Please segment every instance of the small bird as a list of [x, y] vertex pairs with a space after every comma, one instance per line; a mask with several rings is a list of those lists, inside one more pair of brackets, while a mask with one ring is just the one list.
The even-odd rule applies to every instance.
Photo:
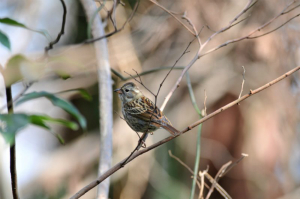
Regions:
[[114, 90], [114, 92], [117, 92], [122, 103], [122, 113], [128, 125], [135, 131], [144, 133], [148, 132], [152, 132], [160, 128], [164, 128], [167, 131], [174, 136], [178, 135], [180, 132], [174, 128], [166, 116], [158, 109], [150, 99], [144, 96], [137, 86], [134, 83], [130, 82], [125, 84], [119, 89]]

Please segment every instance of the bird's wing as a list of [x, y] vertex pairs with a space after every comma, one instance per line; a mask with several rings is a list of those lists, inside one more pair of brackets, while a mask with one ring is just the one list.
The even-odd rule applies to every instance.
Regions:
[[126, 113], [129, 114], [134, 117], [141, 119], [145, 121], [150, 121], [150, 117], [152, 121], [153, 120], [160, 120], [163, 116], [162, 112], [157, 108], [155, 109], [154, 103], [149, 99], [143, 96], [141, 98], [134, 100], [131, 102], [126, 103], [123, 108]]

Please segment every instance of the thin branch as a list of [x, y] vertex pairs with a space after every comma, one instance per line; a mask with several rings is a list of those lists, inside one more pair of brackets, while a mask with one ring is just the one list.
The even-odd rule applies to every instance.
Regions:
[[[232, 197], [225, 191], [223, 187], [222, 187], [217, 183], [215, 183], [215, 187], [222, 196], [226, 199], [232, 199]], [[213, 184], [215, 182], [213, 177], [208, 173], [208, 172], [204, 174], [207, 179]]]
[[283, 14], [286, 14], [292, 11], [300, 6], [300, 4], [296, 6], [295, 7], [290, 9], [290, 10], [284, 12]]
[[[168, 70], [173, 68], [173, 70], [181, 70], [185, 68], [183, 67], [178, 67], [170, 66], [166, 66], [164, 67], [160, 67], [156, 68], [141, 72], [140, 74], [139, 72], [139, 76], [143, 76], [146, 75], [159, 71], [164, 70]], [[112, 73], [113, 73], [123, 81], [125, 81], [138, 77], [138, 75], [130, 75], [129, 77], [125, 77], [118, 72], [112, 68], [111, 69]]]
[[[205, 46], [217, 35], [231, 28], [233, 23], [237, 20], [257, 2], [258, 1], [249, 0], [247, 4], [243, 10], [232, 20], [230, 22], [228, 25], [211, 35], [204, 43], [199, 42], [200, 46], [195, 56], [185, 68], [177, 80], [174, 85], [165, 98], [165, 99], [161, 107], [161, 110], [163, 110], [173, 94], [178, 87], [185, 73], [189, 70], [191, 66], [193, 66], [196, 61], [202, 57], [223, 47], [228, 45], [229, 44], [251, 38], [250, 36], [266, 27], [272, 23], [275, 20], [281, 16], [285, 14], [286, 11], [295, 1], [289, 3], [280, 13], [270, 20], [256, 29], [252, 31], [247, 35], [243, 37], [231, 40], [229, 40], [218, 46], [207, 51], [203, 53], [201, 53]], [[289, 20], [289, 21], [293, 19], [298, 16], [298, 15]]]
[[172, 11], [170, 11], [166, 8], [157, 2], [158, 1], [152, 0], [148, 0], [151, 2], [156, 5], [162, 9], [166, 12], [168, 13], [173, 17], [183, 26], [193, 35], [196, 36], [197, 34], [188, 27], [177, 17], [176, 16]]
[[[269, 25], [273, 22], [279, 17], [284, 15], [286, 10], [294, 3], [296, 2], [294, 1], [292, 1], [277, 15], [268, 21], [264, 24], [260, 26], [246, 35], [242, 37], [230, 40], [227, 41], [218, 46], [211, 49], [202, 54], [199, 54], [199, 58], [200, 58], [221, 48], [230, 44], [241, 41], [247, 39], [252, 39], [260, 37], [270, 33], [273, 32], [281, 27], [292, 20], [300, 15], [300, 14], [297, 15], [293, 17], [283, 24], [274, 30], [262, 35], [254, 37], [251, 37], [251, 35], [255, 34], [255, 33], [260, 31]], [[208, 44], [206, 42], [210, 40], [208, 39], [203, 45], [204, 45]], [[214, 35], [210, 36], [213, 37]]]
[[[172, 154], [170, 150], [169, 149], [169, 153], [170, 157], [171, 157], [177, 161], [186, 168], [187, 168], [187, 170], [193, 175], [194, 179], [196, 177], [197, 179], [201, 181], [201, 180], [200, 176], [196, 175], [195, 177], [193, 174], [194, 174], [191, 168], [187, 165], [181, 160], [179, 158]], [[227, 194], [228, 195], [224, 189], [217, 183], [215, 184], [216, 188], [220, 194], [224, 196], [225, 195]], [[206, 172], [204, 172], [205, 176], [211, 176], [207, 173], [208, 169], [207, 167]], [[209, 186], [204, 182], [203, 181], [204, 186], [209, 189]]]
[[248, 154], [243, 153], [240, 155], [242, 155], [238, 160], [230, 164], [224, 171], [219, 174], [219, 176], [220, 178], [224, 176], [235, 166], [246, 157], [248, 157]]
[[231, 162], [233, 161], [230, 161], [222, 166], [218, 172], [217, 173], [212, 183], [212, 185], [206, 197], [206, 199], [208, 199], [212, 193], [214, 189], [215, 186], [220, 178], [224, 176], [235, 166], [246, 157], [248, 157], [248, 154], [242, 154], [242, 155], [238, 160], [233, 163]]
[[247, 38], [248, 39], [255, 39], [269, 34], [273, 32], [274, 32], [282, 27], [294, 19], [300, 16], [300, 14], [297, 14], [297, 15], [291, 18], [284, 23], [279, 26], [276, 28], [272, 30], [260, 35]]
[[61, 37], [64, 33], [65, 26], [66, 20], [67, 8], [65, 3], [64, 0], [60, 0], [63, 8], [63, 14], [62, 21], [61, 30], [57, 36], [57, 37], [54, 41], [50, 42], [48, 46], [46, 47], [45, 48], [45, 53], [46, 53], [51, 49], [53, 48], [53, 44], [54, 45], [59, 42], [59, 41]]
[[140, 84], [154, 96], [156, 96], [142, 81], [140, 76], [136, 70], [132, 69], [136, 74], [136, 76], [140, 79], [137, 79], [133, 76], [125, 71], [124, 72], [129, 75], [129, 76]]
[[126, 24], [129, 23], [132, 19], [139, 5], [139, 2], [141, 1], [138, 0], [135, 5], [135, 6], [132, 11], [131, 14], [124, 23], [121, 28], [117, 29], [116, 29], [112, 32], [96, 38], [86, 40], [84, 43], [86, 44], [95, 42], [105, 38], [107, 38], [121, 31], [125, 28]]
[[227, 162], [229, 163], [224, 164], [221, 168], [217, 173], [214, 179], [211, 187], [207, 195], [206, 194], [206, 199], [208, 199], [211, 195], [215, 187], [218, 182], [220, 173], [221, 173], [227, 169], [228, 167], [232, 162], [232, 161]]
[[253, 4], [253, 0], [249, 0], [247, 4], [243, 10], [235, 16], [233, 20], [230, 21], [228, 25], [222, 28], [218, 31], [213, 34], [207, 39], [203, 45], [204, 46], [206, 46], [213, 38], [219, 34], [228, 30], [234, 26], [233, 23], [236, 21], [245, 13], [252, 7], [256, 4], [258, 0], [255, 0]]
[[246, 71], [244, 66], [242, 66], [243, 70], [243, 75], [242, 73], [243, 80], [241, 86], [241, 88], [240, 93], [238, 98], [240, 98], [242, 94], [244, 86], [245, 79], [245, 75]]
[[[179, 158], [172, 154], [171, 150], [168, 151], [170, 157], [174, 159], [187, 169], [191, 174], [193, 174], [193, 170], [187, 165]], [[194, 176], [195, 177], [198, 175]]]
[[202, 172], [200, 170], [199, 175], [199, 176], [201, 179], [201, 184], [200, 182], [201, 185], [199, 193], [199, 195], [198, 199], [202, 199], [203, 198], [204, 184], [204, 179], [205, 175], [208, 171], [208, 168]]
[[23, 96], [25, 92], [29, 89], [32, 84], [32, 83], [28, 85], [25, 85], [24, 89], [21, 91], [20, 92], [16, 97], [15, 95], [15, 98], [8, 101], [7, 104], [3, 105], [0, 109], [0, 113], [4, 111], [6, 108], [6, 107], [10, 107], [15, 102], [22, 96]]
[[204, 117], [208, 116], [207, 115], [207, 109], [206, 105], [207, 97], [206, 91], [204, 88], [204, 94], [205, 96], [203, 104], [204, 104], [204, 107], [202, 115]]
[[[190, 67], [198, 60], [198, 56], [201, 51], [203, 45], [202, 44], [198, 33], [195, 27], [191, 21], [185, 16], [182, 17], [187, 20], [191, 26], [192, 26], [196, 36], [199, 46], [198, 50], [196, 54], [192, 60], [190, 62], [183, 70], [181, 74], [177, 80], [175, 84], [172, 88], [171, 90], [165, 98], [165, 99], [161, 107], [161, 111], [163, 111], [167, 103], [171, 97], [172, 95], [179, 86], [179, 84], [181, 80]], [[191, 41], [188, 46], [189, 47], [190, 43], [191, 45]], [[176, 60], [175, 65], [177, 62]], [[192, 43], [194, 41], [193, 39]], [[181, 58], [183, 55], [180, 57]], [[170, 71], [171, 73], [171, 70]]]
[[[195, 122], [183, 130], [182, 129], [181, 134], [180, 134], [175, 137], [171, 136], [159, 141], [144, 149], [139, 151], [132, 155], [132, 156], [128, 161], [127, 163], [131, 161], [141, 155], [165, 143], [170, 141], [183, 134], [187, 132], [204, 122], [218, 114], [228, 109], [250, 97], [262, 91], [275, 84], [289, 76], [300, 69], [300, 66], [298, 66], [286, 73], [279, 77], [260, 87], [254, 90], [250, 90], [250, 93], [243, 96], [241, 98], [234, 101], [224, 106], [203, 118]], [[84, 187], [74, 195], [70, 199], [75, 199], [79, 198], [87, 192], [99, 184], [104, 180], [120, 169], [122, 164], [124, 160], [122, 160], [114, 166], [109, 169], [101, 176]]]
[[178, 87], [182, 79], [185, 74], [196, 61], [200, 58], [200, 54], [204, 48], [209, 42], [211, 39], [222, 32], [231, 28], [233, 23], [248, 10], [253, 6], [252, 4], [253, 0], [249, 0], [248, 4], [246, 6], [230, 23], [226, 26], [220, 30], [211, 35], [204, 43], [201, 43], [200, 39], [195, 28], [195, 27], [189, 19], [185, 17], [193, 27], [194, 30], [198, 40], [199, 46], [199, 48], [196, 54], [192, 60], [190, 62], [184, 69], [174, 85], [165, 98], [165, 99], [161, 107], [161, 110], [163, 110], [171, 97], [175, 91]]

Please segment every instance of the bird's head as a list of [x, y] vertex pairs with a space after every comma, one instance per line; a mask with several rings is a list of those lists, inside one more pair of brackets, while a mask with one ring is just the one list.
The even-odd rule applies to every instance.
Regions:
[[142, 93], [135, 84], [131, 82], [129, 82], [125, 84], [120, 88], [113, 91], [116, 92], [117, 92], [119, 96], [119, 97], [123, 103], [126, 103], [136, 99], [144, 95]]

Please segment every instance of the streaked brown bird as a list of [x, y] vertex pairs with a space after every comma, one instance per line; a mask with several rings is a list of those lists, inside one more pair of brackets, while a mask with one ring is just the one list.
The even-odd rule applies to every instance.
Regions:
[[173, 127], [171, 123], [168, 119], [158, 108], [154, 108], [154, 104], [151, 100], [144, 96], [135, 84], [131, 82], [125, 84], [119, 89], [114, 90], [114, 92], [117, 92], [122, 103], [122, 112], [125, 120], [130, 127], [135, 131], [144, 133], [148, 132], [152, 132], [160, 128], [164, 128], [166, 130], [174, 136], [180, 133], [178, 130]]

